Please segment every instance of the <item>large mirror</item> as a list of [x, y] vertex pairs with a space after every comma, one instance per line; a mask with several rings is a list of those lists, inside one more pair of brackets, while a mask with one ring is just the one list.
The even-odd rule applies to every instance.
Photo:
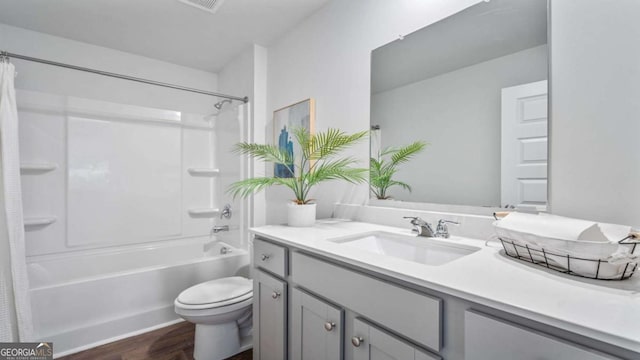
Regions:
[[[406, 201], [442, 204], [545, 209], [547, 201], [547, 95], [548, 83], [547, 0], [492, 0], [479, 3], [445, 19], [372, 51], [371, 104], [371, 161], [378, 169], [372, 172], [372, 185], [380, 185], [371, 196]], [[395, 159], [398, 163], [395, 172], [389, 170]], [[403, 154], [414, 154], [402, 163]], [[423, 150], [417, 141], [427, 143]], [[391, 186], [380, 191], [384, 184]]]

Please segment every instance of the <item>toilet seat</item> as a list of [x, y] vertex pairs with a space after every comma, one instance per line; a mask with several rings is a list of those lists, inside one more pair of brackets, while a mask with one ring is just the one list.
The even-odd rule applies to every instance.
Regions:
[[174, 309], [177, 314], [183, 317], [191, 317], [204, 318], [214, 316], [224, 316], [228, 315], [230, 316], [235, 312], [249, 310], [254, 300], [250, 297], [242, 301], [224, 306], [213, 307], [186, 305], [180, 303], [176, 300], [174, 303]]
[[232, 305], [242, 303], [247, 300], [251, 301], [253, 295], [252, 290], [252, 281], [242, 277], [229, 277], [209, 281], [195, 285], [185, 290], [175, 299], [175, 307], [190, 310], [195, 310], [219, 308], [226, 308], [231, 311], [228, 307]]

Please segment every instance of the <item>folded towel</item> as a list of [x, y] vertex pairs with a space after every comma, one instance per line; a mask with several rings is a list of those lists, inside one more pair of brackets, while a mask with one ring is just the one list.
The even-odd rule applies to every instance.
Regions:
[[633, 229], [629, 226], [620, 225], [604, 223], [599, 223], [598, 225], [602, 231], [609, 240], [613, 242], [617, 242], [628, 236]]
[[539, 215], [513, 212], [494, 224], [497, 230], [501, 229], [513, 232], [513, 231], [526, 234], [533, 234], [540, 237], [554, 239], [599, 242], [610, 242], [597, 223], [589, 221], [569, 218], [549, 214]]

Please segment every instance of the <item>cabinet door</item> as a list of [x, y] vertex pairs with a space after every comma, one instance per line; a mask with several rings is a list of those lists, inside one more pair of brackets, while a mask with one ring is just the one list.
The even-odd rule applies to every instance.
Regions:
[[501, 320], [472, 311], [465, 311], [465, 360], [483, 360], [487, 359], [500, 360], [509, 360], [513, 359], [526, 360], [553, 360], [557, 359], [568, 360], [610, 360], [615, 358], [581, 346]]
[[350, 344], [346, 346], [352, 348], [354, 360], [438, 360], [440, 357], [429, 354], [421, 350], [415, 346], [399, 339], [357, 318], [354, 324], [354, 333], [348, 340]]
[[253, 320], [254, 328], [253, 332], [254, 340], [254, 359], [259, 360], [281, 360], [286, 359], [286, 328], [287, 290], [286, 283], [271, 276], [261, 271], [255, 271], [254, 276], [253, 295], [254, 299], [253, 308]]
[[292, 297], [292, 315], [293, 321], [292, 325], [293, 359], [300, 360], [342, 360], [343, 313], [342, 310], [318, 299], [298, 289], [293, 288], [291, 293]]

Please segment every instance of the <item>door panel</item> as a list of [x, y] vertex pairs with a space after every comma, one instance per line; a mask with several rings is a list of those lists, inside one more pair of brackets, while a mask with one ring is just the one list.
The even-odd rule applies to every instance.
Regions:
[[298, 289], [293, 288], [292, 291], [292, 310], [293, 324], [292, 328], [293, 348], [293, 358], [303, 360], [338, 360], [342, 359], [343, 315], [343, 311]]
[[347, 346], [352, 348], [354, 360], [435, 360], [440, 359], [440, 357], [430, 354], [409, 343], [403, 341], [367, 323], [360, 319], [355, 319], [353, 336], [346, 340], [350, 342]]
[[255, 271], [254, 286], [254, 344], [256, 347], [254, 350], [254, 359], [259, 360], [281, 360], [286, 359], [286, 330], [287, 288], [286, 283], [271, 276], [261, 271]]

